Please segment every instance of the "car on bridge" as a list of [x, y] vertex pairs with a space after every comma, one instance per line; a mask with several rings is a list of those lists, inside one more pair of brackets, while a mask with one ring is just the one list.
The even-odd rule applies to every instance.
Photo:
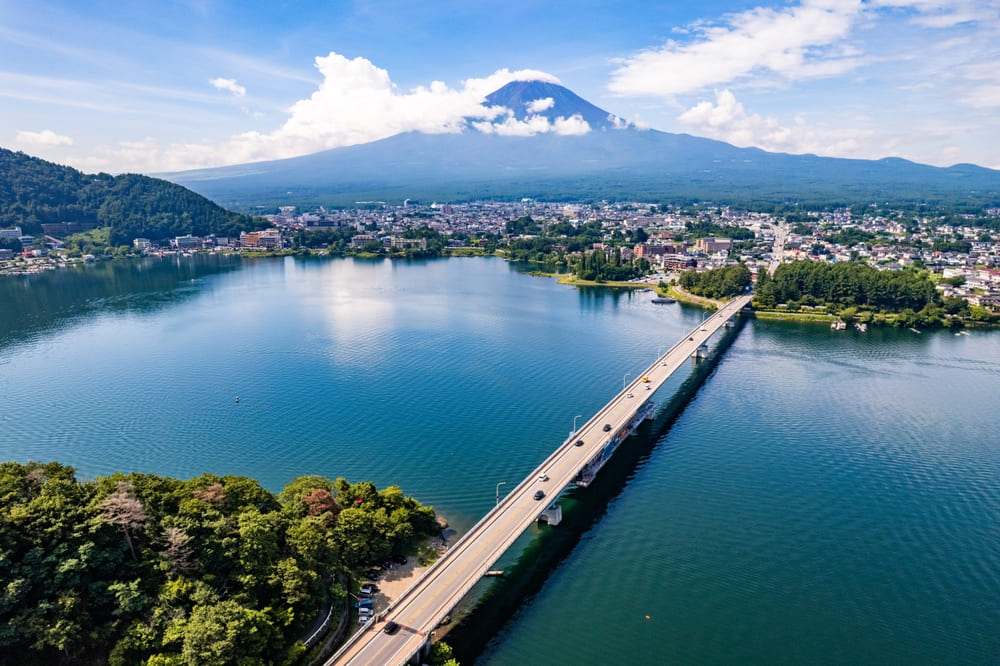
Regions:
[[611, 429], [611, 425], [609, 424], [605, 424], [603, 427], [603, 431], [605, 432], [609, 432]]
[[397, 632], [400, 626], [397, 622], [391, 621], [385, 625], [383, 629], [384, 633], [391, 635]]
[[539, 500], [544, 499], [545, 495], [544, 491], [540, 490], [537, 490], [534, 495], [533, 497], [535, 500]]
[[584, 445], [584, 440], [580, 439], [575, 442], [575, 446], [579, 447]]

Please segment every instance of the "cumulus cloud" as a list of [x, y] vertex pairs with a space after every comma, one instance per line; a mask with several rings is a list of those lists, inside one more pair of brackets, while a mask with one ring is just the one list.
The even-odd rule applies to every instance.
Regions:
[[272, 133], [249, 132], [232, 138], [225, 152], [228, 164], [294, 156], [331, 148], [369, 142], [407, 131], [431, 133], [457, 133], [467, 126], [466, 119], [491, 119], [504, 112], [504, 108], [484, 106], [485, 96], [512, 81], [537, 79], [558, 83], [557, 77], [538, 71], [501, 69], [487, 77], [467, 79], [460, 88], [452, 89], [440, 80], [402, 92], [391, 79], [387, 71], [360, 57], [349, 59], [336, 52], [315, 59], [315, 64], [324, 80], [310, 97], [294, 103], [288, 110], [289, 116], [283, 125]]
[[724, 89], [716, 92], [715, 102], [702, 101], [681, 114], [679, 121], [697, 134], [725, 141], [741, 147], [754, 146], [770, 151], [800, 154], [809, 153], [845, 157], [883, 157], [891, 147], [887, 144], [872, 145], [871, 138], [874, 132], [855, 128], [833, 129], [811, 127], [801, 118], [797, 118], [793, 127], [782, 126], [776, 119], [748, 113], [730, 90]]
[[527, 112], [531, 114], [536, 114], [549, 109], [553, 107], [555, 103], [553, 97], [546, 97], [527, 103]]
[[745, 78], [757, 73], [769, 73], [791, 80], [836, 75], [855, 68], [862, 62], [856, 53], [842, 44], [862, 12], [862, 0], [803, 0], [799, 5], [780, 9], [760, 7], [727, 16], [719, 23], [702, 23], [689, 27], [695, 39], [683, 42], [671, 40], [659, 48], [647, 49], [621, 61], [621, 66], [613, 73], [609, 88], [613, 93], [624, 96], [667, 96], [691, 92]]
[[590, 125], [584, 120], [580, 114], [575, 114], [569, 117], [557, 117], [552, 123], [552, 131], [557, 134], [562, 135], [573, 135], [575, 136], [587, 134], [591, 129]]
[[71, 137], [57, 134], [51, 130], [46, 129], [39, 132], [25, 131], [18, 131], [15, 138], [15, 143], [19, 146], [31, 148], [69, 146], [73, 145], [74, 141]]
[[235, 79], [219, 78], [210, 80], [211, 85], [220, 90], [225, 90], [231, 92], [234, 96], [243, 97], [246, 95], [246, 90], [244, 86], [238, 84]]
[[542, 115], [531, 115], [520, 121], [514, 116], [513, 112], [508, 109], [502, 121], [473, 121], [472, 126], [477, 130], [484, 133], [505, 136], [531, 136], [539, 134], [551, 133], [566, 136], [576, 136], [585, 134], [591, 131], [591, 127], [579, 113], [569, 117], [560, 116], [552, 120]]
[[[485, 106], [486, 96], [510, 82], [521, 80], [539, 80], [559, 84], [559, 78], [542, 71], [501, 69], [486, 77], [468, 79], [453, 88], [440, 81], [402, 91], [392, 80], [388, 72], [362, 57], [351, 58], [332, 52], [315, 58], [315, 65], [323, 80], [312, 94], [288, 107], [286, 120], [273, 131], [251, 131], [232, 136], [225, 141], [160, 145], [150, 139], [100, 149], [87, 160], [86, 168], [164, 172], [286, 158], [338, 147], [365, 143], [409, 131], [432, 133], [456, 133], [468, 128], [469, 121], [486, 123], [510, 113], [509, 108]], [[582, 119], [562, 119], [551, 123], [543, 117], [546, 128], [538, 120], [523, 126], [502, 119], [494, 132], [512, 134], [549, 131], [566, 134], [578, 134], [590, 129]], [[232, 88], [242, 89], [233, 79], [214, 79], [212, 85], [236, 93]]]

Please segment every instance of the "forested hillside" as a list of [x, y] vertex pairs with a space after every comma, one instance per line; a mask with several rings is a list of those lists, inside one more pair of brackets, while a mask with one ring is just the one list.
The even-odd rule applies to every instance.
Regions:
[[111, 228], [111, 244], [129, 244], [135, 236], [159, 240], [189, 233], [199, 236], [214, 234], [225, 236], [238, 235], [240, 231], [264, 227], [266, 223], [223, 209], [207, 199], [183, 187], [167, 181], [134, 174], [114, 176], [107, 174], [88, 174], [17, 152], [0, 148], [0, 227], [19, 226], [25, 234], [41, 235], [43, 223], [74, 222], [94, 223]]
[[439, 530], [433, 512], [393, 487], [378, 491], [373, 484], [304, 476], [292, 481], [277, 497], [247, 477], [205, 475], [185, 481], [148, 474], [115, 475], [88, 481], [77, 480], [72, 467], [50, 464], [0, 462], [0, 664], [276, 664], [311, 625], [323, 605], [343, 603], [346, 592], [336, 581], [336, 573], [380, 563], [411, 548], [415, 541]]

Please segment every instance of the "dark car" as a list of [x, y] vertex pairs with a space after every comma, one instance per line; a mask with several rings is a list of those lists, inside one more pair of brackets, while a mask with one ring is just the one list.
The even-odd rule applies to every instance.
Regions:
[[539, 500], [544, 499], [545, 495], [544, 491], [540, 490], [538, 490], [533, 496], [535, 500]]
[[360, 591], [361, 594], [371, 595], [378, 591], [379, 588], [375, 585], [370, 583], [366, 583], [361, 586]]
[[584, 444], [584, 440], [581, 439], [576, 441], [575, 446], [583, 446]]
[[605, 424], [603, 427], [603, 431], [608, 432], [611, 430], [611, 425], [609, 424]]
[[384, 633], [389, 634], [393, 634], [397, 632], [399, 628], [399, 623], [391, 621], [385, 625], [383, 629]]

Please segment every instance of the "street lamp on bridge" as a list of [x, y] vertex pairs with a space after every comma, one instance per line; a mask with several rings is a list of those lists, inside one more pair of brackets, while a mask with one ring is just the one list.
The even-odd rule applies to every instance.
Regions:
[[496, 486], [496, 504], [499, 504], [500, 497], [499, 493], [499, 489], [501, 485], [505, 485], [507, 483], [505, 482], [499, 482]]
[[576, 434], [578, 430], [577, 429], [577, 419], [583, 417], [581, 416], [583, 415], [579, 414], [574, 416], [573, 429], [571, 433], [570, 434], [571, 436]]

